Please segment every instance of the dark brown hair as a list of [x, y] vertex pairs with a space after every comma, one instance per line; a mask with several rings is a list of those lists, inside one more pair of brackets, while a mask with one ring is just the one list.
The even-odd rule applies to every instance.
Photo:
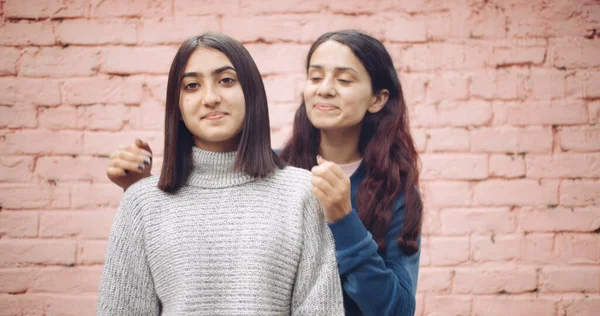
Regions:
[[[311, 47], [306, 60], [306, 68], [308, 72], [311, 57], [315, 50], [323, 43], [331, 40], [346, 45], [361, 62], [366, 69], [371, 79], [373, 93], [377, 93], [386, 88], [389, 92], [389, 98], [383, 109], [376, 113], [367, 112], [363, 120], [358, 148], [366, 168], [365, 180], [359, 186], [356, 199], [359, 215], [364, 225], [371, 232], [380, 249], [385, 247], [385, 236], [389, 228], [393, 213], [394, 202], [398, 195], [403, 194], [405, 210], [404, 225], [397, 239], [400, 248], [407, 254], [412, 254], [418, 251], [418, 238], [421, 232], [423, 209], [422, 201], [418, 189], [419, 172], [418, 167], [418, 157], [410, 131], [407, 111], [399, 79], [390, 56], [382, 43], [369, 35], [356, 31], [345, 30], [322, 34]], [[291, 165], [306, 169], [310, 169], [317, 164], [316, 157], [319, 151], [320, 137], [319, 131], [310, 121], [306, 113], [306, 105], [303, 101], [296, 113], [293, 128], [293, 135], [282, 151], [280, 156]]]
[[182, 121], [179, 106], [181, 85], [185, 68], [190, 57], [197, 48], [206, 48], [218, 50], [228, 57], [236, 72], [245, 98], [246, 113], [243, 128], [241, 132], [234, 168], [255, 177], [265, 177], [278, 168], [282, 168], [285, 164], [273, 151], [270, 144], [270, 129], [267, 100], [263, 82], [259, 71], [252, 57], [243, 45], [236, 40], [223, 34], [211, 33], [204, 34], [187, 39], [180, 47], [172, 62], [168, 78], [166, 103], [164, 151], [164, 158], [160, 177], [158, 185], [161, 190], [171, 193], [176, 192], [187, 180], [193, 167], [192, 153], [193, 141], [193, 136]]

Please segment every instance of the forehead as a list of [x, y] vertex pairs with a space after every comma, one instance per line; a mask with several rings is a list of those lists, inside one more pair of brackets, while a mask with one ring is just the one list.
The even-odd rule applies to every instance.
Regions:
[[218, 50], [210, 48], [197, 48], [191, 55], [187, 63], [185, 68], [185, 72], [195, 72], [208, 74], [214, 70], [220, 68], [224, 66], [232, 66], [231, 62], [225, 54]]
[[313, 53], [310, 60], [309, 65], [318, 65], [326, 68], [352, 68], [362, 74], [366, 74], [366, 70], [358, 58], [354, 54], [349, 47], [336, 41], [329, 40], [321, 44]]

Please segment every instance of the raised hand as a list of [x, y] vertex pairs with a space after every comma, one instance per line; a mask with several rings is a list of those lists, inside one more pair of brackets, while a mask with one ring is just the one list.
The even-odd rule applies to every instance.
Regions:
[[136, 138], [134, 145], [119, 146], [118, 150], [117, 150], [110, 155], [110, 163], [107, 169], [107, 177], [114, 183], [126, 190], [132, 184], [142, 179], [151, 175], [152, 159], [152, 151], [148, 143]]
[[337, 164], [326, 160], [318, 155], [317, 159], [318, 165], [313, 167], [311, 171], [313, 175], [311, 179], [312, 187], [312, 191], [322, 204], [324, 208], [325, 216], [326, 220], [330, 223], [336, 222], [351, 212], [352, 208], [351, 204], [350, 185], [350, 179]]

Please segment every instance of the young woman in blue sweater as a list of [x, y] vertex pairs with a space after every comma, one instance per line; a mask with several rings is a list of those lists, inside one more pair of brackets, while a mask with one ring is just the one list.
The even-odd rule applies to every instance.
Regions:
[[[423, 209], [418, 189], [418, 157], [409, 128], [408, 115], [399, 80], [390, 55], [380, 41], [362, 32], [344, 30], [324, 34], [311, 46], [306, 61], [307, 77], [303, 101], [295, 115], [292, 137], [280, 152], [280, 157], [291, 165], [312, 170], [312, 190], [323, 205], [326, 218], [335, 240], [338, 265], [343, 289], [346, 315], [414, 315], [420, 253], [420, 239]], [[138, 140], [135, 146], [123, 147], [112, 155], [107, 174], [112, 181], [124, 188], [141, 178], [149, 175], [150, 167], [142, 163], [152, 152], [147, 144]]]

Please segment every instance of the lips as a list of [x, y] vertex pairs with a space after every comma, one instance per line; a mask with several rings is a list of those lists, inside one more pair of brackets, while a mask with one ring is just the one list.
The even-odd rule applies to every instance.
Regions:
[[325, 103], [316, 103], [313, 107], [319, 110], [326, 111], [331, 111], [339, 108], [331, 104]]
[[217, 120], [222, 118], [228, 114], [224, 112], [220, 112], [216, 111], [217, 112], [211, 112], [201, 117], [201, 119], [212, 120]]

